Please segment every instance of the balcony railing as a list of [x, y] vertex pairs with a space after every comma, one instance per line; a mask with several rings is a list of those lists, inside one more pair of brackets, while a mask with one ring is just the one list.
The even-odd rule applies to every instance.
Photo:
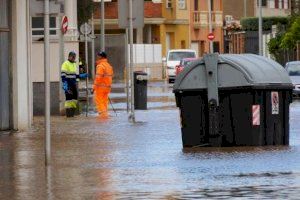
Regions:
[[[206, 27], [210, 24], [208, 24], [209, 20], [209, 12], [207, 11], [194, 11], [193, 14], [193, 23], [195, 28]], [[221, 11], [214, 11], [210, 14], [212, 14], [212, 25], [215, 27], [222, 27], [223, 25], [223, 12]]]

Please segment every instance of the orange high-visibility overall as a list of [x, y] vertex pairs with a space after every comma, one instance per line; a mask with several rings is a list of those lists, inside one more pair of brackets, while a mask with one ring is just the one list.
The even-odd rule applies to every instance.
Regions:
[[108, 105], [109, 101], [108, 97], [111, 90], [112, 79], [113, 75], [113, 69], [111, 65], [109, 64], [107, 59], [101, 59], [97, 61], [97, 67], [96, 74], [93, 87], [94, 91], [94, 100], [100, 117], [108, 117]]

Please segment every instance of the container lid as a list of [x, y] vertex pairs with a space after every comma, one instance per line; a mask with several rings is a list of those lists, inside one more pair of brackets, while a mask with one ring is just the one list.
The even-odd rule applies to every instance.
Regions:
[[[269, 88], [285, 88], [289, 89], [293, 87], [292, 83], [288, 74], [282, 66], [276, 62], [272, 60], [265, 57], [252, 54], [219, 54], [218, 69], [218, 88], [235, 88], [246, 87]], [[192, 63], [181, 72], [176, 78], [174, 86], [174, 91], [179, 90], [188, 90], [203, 89], [207, 88], [207, 80], [204, 60], [202, 59]]]

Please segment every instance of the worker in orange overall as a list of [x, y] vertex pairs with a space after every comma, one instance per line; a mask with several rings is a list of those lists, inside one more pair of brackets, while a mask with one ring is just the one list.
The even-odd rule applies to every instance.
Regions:
[[98, 112], [101, 118], [106, 118], [108, 117], [108, 113], [109, 93], [111, 92], [111, 88], [113, 75], [113, 69], [111, 65], [109, 63], [107, 59], [107, 54], [104, 52], [100, 52], [98, 53], [97, 54], [97, 62], [96, 73], [93, 87], [94, 95], [94, 99], [97, 109]]

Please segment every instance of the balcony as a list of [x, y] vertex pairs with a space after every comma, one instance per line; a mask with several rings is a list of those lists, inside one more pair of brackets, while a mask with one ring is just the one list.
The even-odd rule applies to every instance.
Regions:
[[[194, 27], [195, 29], [199, 29], [201, 27], [206, 27], [210, 24], [208, 24], [209, 20], [209, 12], [207, 11], [194, 11], [193, 14], [193, 21]], [[221, 11], [213, 11], [212, 14], [212, 23], [213, 27], [222, 27], [223, 25], [223, 12]]]

